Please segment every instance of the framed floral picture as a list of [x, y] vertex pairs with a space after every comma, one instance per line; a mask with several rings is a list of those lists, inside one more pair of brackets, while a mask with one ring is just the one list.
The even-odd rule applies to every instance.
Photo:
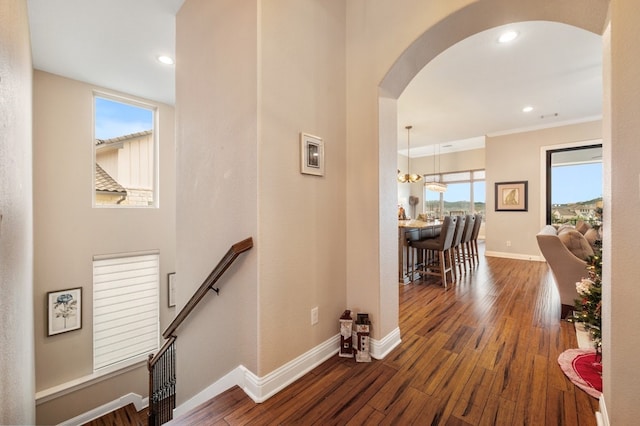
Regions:
[[324, 143], [322, 138], [304, 133], [300, 133], [301, 167], [301, 173], [322, 176], [324, 175]]
[[82, 325], [82, 287], [50, 292], [47, 293], [48, 319], [48, 336], [50, 336], [74, 330], [80, 329]]
[[495, 183], [495, 211], [519, 211], [526, 212], [528, 209], [528, 181], [516, 181], [512, 182], [499, 182]]

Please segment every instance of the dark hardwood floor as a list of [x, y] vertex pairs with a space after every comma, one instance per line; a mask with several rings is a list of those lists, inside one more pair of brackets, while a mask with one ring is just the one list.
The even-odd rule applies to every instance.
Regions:
[[435, 281], [399, 286], [401, 343], [384, 359], [362, 364], [336, 355], [264, 403], [256, 404], [236, 386], [186, 415], [172, 421], [169, 425], [410, 425], [596, 425], [594, 412], [598, 409], [598, 401], [576, 387], [564, 376], [557, 363], [558, 355], [566, 349], [578, 346], [572, 324], [559, 321], [560, 305], [545, 263], [495, 258], [481, 256], [480, 265], [446, 290]]
[[133, 403], [128, 405], [84, 424], [83, 426], [143, 426], [147, 425], [146, 409], [138, 413]]

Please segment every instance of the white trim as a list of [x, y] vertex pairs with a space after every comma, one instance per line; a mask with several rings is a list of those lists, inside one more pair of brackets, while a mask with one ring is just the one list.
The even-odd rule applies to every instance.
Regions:
[[115, 253], [96, 255], [93, 256], [93, 261], [108, 260], [118, 258], [124, 258], [141, 256], [154, 255], [159, 255], [160, 252], [158, 249], [139, 251], [119, 253]]
[[602, 115], [595, 115], [593, 116], [583, 117], [581, 118], [570, 120], [559, 121], [551, 123], [532, 126], [524, 127], [517, 128], [494, 132], [489, 133], [485, 136], [491, 137], [502, 136], [521, 133], [560, 127], [589, 122], [602, 121]]
[[[339, 349], [339, 333], [319, 345], [263, 377], [259, 377], [245, 367], [241, 365], [174, 409], [174, 418], [184, 414], [236, 385], [240, 387], [256, 403], [264, 402], [278, 392], [333, 356], [337, 356]], [[382, 359], [401, 342], [400, 335], [400, 329], [396, 328], [381, 340], [371, 339], [371, 348], [372, 356], [377, 359]]]
[[95, 373], [75, 379], [65, 383], [37, 392], [35, 396], [36, 406], [71, 393], [96, 384], [100, 382], [134, 370], [139, 368], [146, 367], [147, 356], [136, 360], [129, 360], [129, 362], [118, 364]]
[[142, 410], [148, 406], [148, 398], [143, 398], [139, 395], [134, 393], [129, 393], [117, 399], [73, 418], [60, 423], [59, 426], [71, 426], [85, 424], [117, 409], [121, 408], [133, 403], [138, 412]]
[[600, 398], [599, 399], [599, 405], [600, 411], [595, 412], [596, 418], [597, 426], [610, 426], [610, 423], [605, 403], [604, 394], [601, 394]]
[[511, 259], [520, 260], [534, 261], [545, 262], [544, 257], [535, 255], [514, 253], [503, 252], [491, 251], [485, 251], [485, 256], [490, 257], [495, 257]]
[[265, 401], [278, 392], [333, 356], [337, 355], [339, 349], [340, 335], [337, 334], [319, 345], [261, 378], [255, 375], [247, 369], [245, 369], [244, 382], [241, 386], [245, 392], [250, 397], [256, 402], [260, 403]]
[[239, 366], [203, 390], [191, 398], [175, 408], [173, 412], [173, 417], [175, 418], [192, 410], [201, 404], [213, 398], [234, 386], [242, 384], [245, 367]]
[[398, 327], [382, 339], [380, 340], [370, 339], [370, 348], [371, 356], [376, 359], [380, 360], [385, 358], [391, 351], [401, 343], [400, 329]]
[[339, 348], [339, 333], [326, 341], [263, 377], [259, 377], [245, 367], [241, 365], [179, 406], [174, 411], [174, 418], [187, 412], [236, 385], [243, 389], [246, 394], [257, 403], [263, 402], [331, 357], [337, 355]]

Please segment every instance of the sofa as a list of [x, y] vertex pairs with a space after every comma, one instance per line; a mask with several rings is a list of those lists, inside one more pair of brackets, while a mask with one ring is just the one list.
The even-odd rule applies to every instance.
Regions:
[[536, 236], [539, 248], [548, 264], [553, 276], [559, 293], [562, 306], [561, 314], [563, 319], [574, 308], [575, 300], [579, 298], [575, 284], [588, 275], [587, 266], [587, 259], [594, 254], [593, 246], [599, 237], [597, 231], [584, 223], [579, 223], [575, 226], [563, 225], [557, 228], [551, 225], [544, 226]]

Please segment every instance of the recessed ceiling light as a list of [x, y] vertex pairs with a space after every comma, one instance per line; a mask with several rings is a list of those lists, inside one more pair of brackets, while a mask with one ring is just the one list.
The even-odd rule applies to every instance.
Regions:
[[498, 41], [500, 43], [506, 43], [510, 42], [514, 40], [518, 37], [518, 32], [513, 30], [510, 30], [503, 33], [499, 36]]
[[174, 64], [174, 60], [171, 57], [163, 55], [162, 56], [158, 56], [157, 59], [160, 62], [167, 65], [172, 65]]
[[533, 111], [533, 107], [531, 106], [526, 106], [521, 110], [526, 113]]

